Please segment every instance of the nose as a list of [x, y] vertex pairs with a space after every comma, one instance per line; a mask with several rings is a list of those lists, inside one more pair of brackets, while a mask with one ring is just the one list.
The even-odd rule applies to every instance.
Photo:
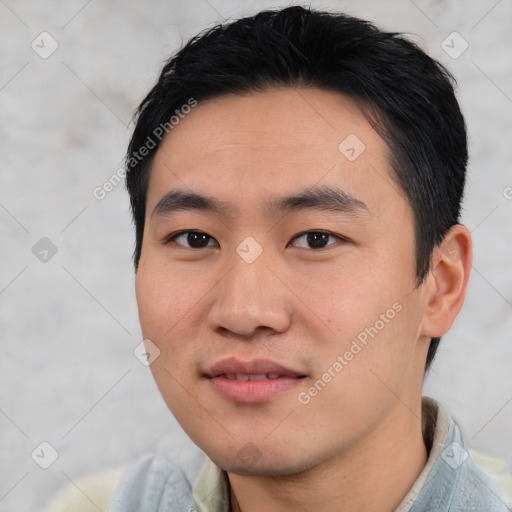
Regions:
[[278, 276], [279, 272], [277, 265], [273, 265], [263, 254], [250, 263], [246, 261], [235, 252], [231, 262], [231, 268], [215, 288], [215, 297], [208, 314], [208, 322], [209, 328], [221, 335], [230, 335], [249, 338], [255, 336], [258, 331], [266, 331], [274, 333], [282, 333], [289, 328], [292, 316], [291, 311], [292, 306], [290, 292]]

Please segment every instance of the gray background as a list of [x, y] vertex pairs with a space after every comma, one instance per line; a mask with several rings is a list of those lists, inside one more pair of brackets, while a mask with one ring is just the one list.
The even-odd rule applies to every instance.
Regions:
[[[131, 265], [133, 236], [127, 196], [121, 183], [101, 201], [91, 193], [120, 168], [131, 126], [127, 126], [133, 110], [156, 79], [164, 59], [187, 38], [219, 21], [285, 4], [281, 2], [212, 0], [135, 2], [115, 0], [107, 2], [79, 0], [65, 2], [0, 0], [0, 168], [0, 321], [2, 337], [0, 365], [0, 512], [38, 510], [60, 487], [87, 474], [130, 461], [149, 451], [165, 451], [179, 461], [198, 453], [178, 427], [162, 401], [148, 369], [131, 353], [141, 340], [134, 297], [134, 277]], [[512, 187], [510, 121], [512, 117], [512, 1], [506, 0], [456, 1], [398, 0], [394, 1], [311, 2], [312, 7], [336, 9], [367, 18], [391, 30], [404, 31], [449, 67], [459, 81], [461, 102], [469, 128], [471, 160], [463, 221], [473, 232], [475, 248], [474, 265], [466, 303], [451, 332], [444, 337], [437, 361], [426, 382], [425, 393], [443, 401], [461, 424], [472, 448], [512, 460], [512, 380], [511, 376], [512, 346]], [[60, 453], [55, 463], [43, 471], [29, 455], [44, 440]], [[48, 31], [60, 47], [45, 60], [30, 47], [42, 31]], [[451, 58], [440, 45], [455, 30], [470, 44], [459, 58]], [[31, 250], [42, 237], [49, 237], [58, 253], [42, 263]], [[451, 38], [449, 44], [460, 50], [463, 41]]]

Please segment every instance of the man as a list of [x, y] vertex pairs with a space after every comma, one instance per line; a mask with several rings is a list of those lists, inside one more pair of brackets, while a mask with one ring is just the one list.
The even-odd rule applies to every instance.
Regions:
[[138, 109], [136, 125], [127, 154], [127, 183], [136, 229], [136, 290], [140, 320], [152, 372], [167, 406], [194, 442], [208, 457], [193, 490], [180, 469], [164, 457], [146, 457], [124, 476], [112, 500], [110, 511], [353, 511], [425, 511], [456, 510], [507, 511], [504, 499], [494, 482], [472, 461], [459, 428], [442, 405], [421, 394], [424, 375], [432, 361], [441, 336], [449, 330], [464, 301], [472, 259], [471, 234], [459, 221], [467, 160], [466, 130], [448, 71], [399, 34], [385, 33], [364, 20], [295, 7], [265, 12], [211, 30], [195, 38], [165, 64], [158, 81]]

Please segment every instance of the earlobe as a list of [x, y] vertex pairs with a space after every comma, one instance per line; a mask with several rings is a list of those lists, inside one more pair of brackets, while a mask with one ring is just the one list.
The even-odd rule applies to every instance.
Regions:
[[472, 263], [472, 245], [471, 234], [465, 226], [455, 225], [448, 232], [440, 245], [434, 248], [432, 259], [432, 266], [428, 279], [426, 303], [422, 326], [422, 335], [429, 337], [438, 337], [444, 335], [451, 327], [464, 302]]

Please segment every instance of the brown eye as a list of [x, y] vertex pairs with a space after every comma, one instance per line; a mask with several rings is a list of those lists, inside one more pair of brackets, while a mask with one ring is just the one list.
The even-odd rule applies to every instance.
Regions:
[[215, 240], [211, 236], [205, 233], [197, 231], [183, 231], [173, 235], [166, 240], [166, 244], [169, 244], [171, 242], [175, 242], [179, 245], [190, 248], [195, 249], [205, 248], [206, 246], [213, 246], [208, 243]]
[[328, 244], [329, 238], [338, 240], [342, 241], [343, 239], [340, 237], [332, 234], [328, 232], [320, 231], [310, 231], [297, 236], [291, 241], [304, 239], [306, 245], [298, 245], [298, 247], [304, 248], [321, 249], [333, 244], [332, 243]]

